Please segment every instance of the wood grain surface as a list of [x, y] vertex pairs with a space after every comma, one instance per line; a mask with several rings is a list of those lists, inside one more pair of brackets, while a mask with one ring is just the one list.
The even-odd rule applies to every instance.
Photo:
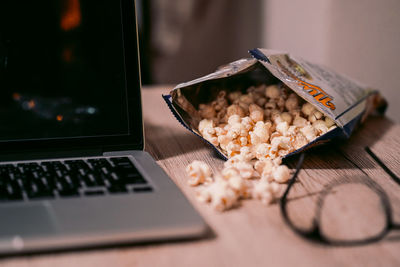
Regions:
[[[363, 266], [400, 266], [400, 232], [393, 231], [381, 241], [367, 245], [352, 247], [334, 247], [313, 243], [300, 237], [289, 229], [282, 219], [278, 203], [266, 206], [255, 200], [243, 201], [241, 207], [221, 213], [215, 211], [205, 204], [197, 202], [194, 189], [187, 184], [184, 170], [186, 165], [195, 159], [204, 161], [210, 164], [215, 172], [221, 169], [223, 162], [209, 146], [181, 126], [173, 117], [162, 99], [161, 94], [169, 93], [171, 86], [147, 88], [143, 90], [143, 101], [146, 149], [177, 184], [206, 221], [211, 230], [209, 235], [202, 239], [198, 240], [139, 245], [125, 247], [13, 257], [0, 259], [0, 266], [52, 266], [91, 266], [102, 267], [131, 266]], [[331, 181], [359, 177], [376, 181], [389, 196], [394, 216], [394, 221], [400, 222], [400, 186], [393, 182], [383, 169], [365, 152], [364, 147], [368, 146], [395, 174], [400, 175], [400, 126], [383, 117], [370, 117], [354, 134], [349, 140], [312, 150], [307, 153], [303, 168], [290, 196], [293, 218], [301, 225], [308, 226], [314, 211], [316, 198], [323, 188]], [[328, 228], [337, 218], [348, 218], [350, 223], [356, 218], [344, 206], [336, 205], [334, 200], [331, 208], [324, 222]], [[344, 201], [357, 204], [363, 203], [365, 207], [374, 207], [374, 196], [354, 188]], [[381, 218], [379, 211], [368, 213], [368, 209], [363, 215], [370, 223], [378, 223]], [[297, 158], [286, 160], [289, 167], [294, 168]], [[345, 233], [348, 228], [342, 227], [338, 229], [330, 229], [340, 234]], [[364, 229], [358, 229], [361, 235]]]

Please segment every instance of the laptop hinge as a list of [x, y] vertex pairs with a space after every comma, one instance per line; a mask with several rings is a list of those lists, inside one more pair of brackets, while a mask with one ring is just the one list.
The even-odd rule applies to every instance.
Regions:
[[13, 161], [28, 160], [51, 159], [63, 158], [72, 157], [82, 157], [97, 156], [101, 156], [103, 153], [102, 149], [97, 148], [91, 149], [85, 148], [87, 149], [67, 149], [69, 150], [63, 149], [40, 151], [25, 151], [2, 153], [0, 155], [0, 161]]

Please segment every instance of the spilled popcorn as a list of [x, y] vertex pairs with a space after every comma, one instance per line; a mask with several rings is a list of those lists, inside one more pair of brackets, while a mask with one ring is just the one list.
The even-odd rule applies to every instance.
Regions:
[[279, 197], [283, 190], [284, 185], [290, 178], [290, 171], [288, 167], [280, 164], [282, 157], [302, 147], [336, 127], [335, 123], [316, 109], [313, 105], [304, 101], [283, 84], [266, 86], [265, 83], [257, 86], [250, 86], [244, 94], [240, 91], [227, 92], [222, 89], [214, 101], [198, 105], [201, 118], [197, 129], [205, 139], [222, 150], [228, 159], [220, 173], [213, 175], [210, 168], [206, 163], [199, 161], [194, 161], [186, 167], [189, 184], [198, 188], [197, 196], [200, 201], [210, 203], [212, 207], [219, 211], [227, 210], [238, 205], [240, 200], [250, 198], [259, 199], [265, 204], [269, 204]]
[[[198, 169], [199, 165], [207, 166], [208, 172], [212, 172], [206, 163], [198, 161], [194, 161], [188, 165], [186, 170], [190, 178], [188, 181], [190, 185], [197, 186], [197, 197], [199, 201], [210, 203], [212, 207], [219, 211], [223, 211], [238, 205], [241, 199], [255, 198], [261, 200], [264, 204], [268, 204], [275, 200], [280, 195], [283, 190], [283, 183], [287, 181], [290, 177], [290, 170], [284, 165], [279, 165], [280, 161], [267, 159], [261, 160], [254, 160], [244, 161], [246, 157], [240, 155], [236, 155], [228, 160], [224, 165], [223, 171], [213, 176], [208, 176], [207, 180], [203, 179], [202, 170], [196, 171], [197, 176], [193, 177], [193, 169]], [[199, 183], [192, 183], [193, 178], [197, 181], [204, 181]]]

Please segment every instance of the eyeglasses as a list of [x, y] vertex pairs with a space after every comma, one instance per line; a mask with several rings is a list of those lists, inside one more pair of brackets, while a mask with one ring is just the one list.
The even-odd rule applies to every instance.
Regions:
[[[327, 184], [317, 195], [316, 206], [311, 221], [311, 226], [306, 228], [298, 226], [298, 221], [292, 219], [289, 215], [289, 209], [290, 203], [298, 200], [290, 199], [289, 195], [295, 183], [302, 166], [305, 156], [303, 152], [299, 158], [295, 171], [280, 201], [280, 209], [284, 220], [293, 231], [305, 238], [315, 242], [331, 245], [349, 246], [366, 244], [378, 241], [385, 237], [392, 229], [400, 229], [400, 224], [393, 222], [392, 210], [389, 198], [381, 186], [366, 175], [346, 177], [344, 180], [336, 180]], [[396, 183], [400, 185], [400, 179], [366, 146], [366, 151]], [[355, 203], [349, 200], [349, 196], [359, 193], [366, 194], [361, 203]], [[352, 216], [343, 216], [344, 210], [347, 215], [354, 215]]]

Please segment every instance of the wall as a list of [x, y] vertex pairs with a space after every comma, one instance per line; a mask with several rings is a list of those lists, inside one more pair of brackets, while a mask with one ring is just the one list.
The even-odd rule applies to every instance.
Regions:
[[[220, 0], [216, 1], [206, 0], [153, 0], [156, 10], [152, 10], [153, 33], [152, 72], [154, 83], [176, 83], [185, 82], [213, 72], [220, 66], [243, 57], [248, 57], [248, 50], [262, 45], [262, 34], [261, 13], [262, 0], [245, 1], [239, 0]], [[172, 7], [179, 6], [181, 2], [192, 3], [193, 10], [190, 15], [178, 17], [177, 8]], [[175, 40], [172, 46], [168, 41], [169, 37], [174, 37], [175, 33], [180, 38], [169, 38]], [[164, 3], [169, 9], [163, 8]], [[171, 25], [168, 30], [167, 24]]]

